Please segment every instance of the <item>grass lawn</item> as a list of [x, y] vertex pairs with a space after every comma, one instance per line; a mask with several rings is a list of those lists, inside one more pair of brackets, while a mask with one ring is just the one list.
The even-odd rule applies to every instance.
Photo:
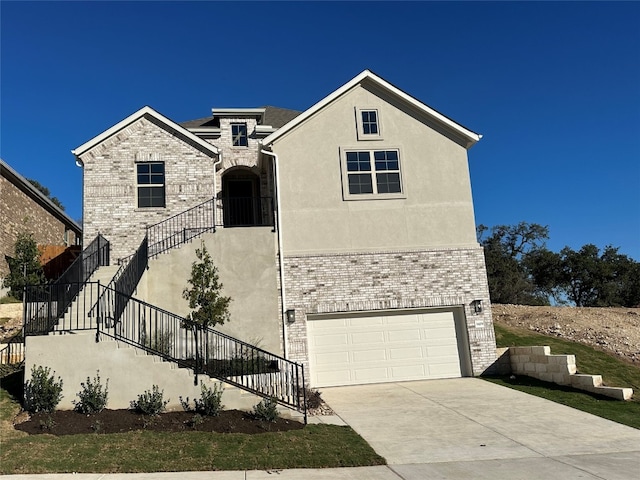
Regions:
[[572, 354], [576, 356], [577, 370], [581, 373], [602, 375], [604, 385], [634, 388], [634, 398], [630, 401], [620, 401], [524, 376], [518, 376], [514, 381], [508, 377], [485, 377], [486, 380], [560, 403], [623, 424], [640, 429], [640, 368], [589, 346], [539, 334], [528, 330], [495, 325], [496, 339], [499, 347], [549, 345], [553, 354]]
[[7, 390], [10, 380], [3, 384], [0, 392], [0, 474], [25, 474], [79, 472], [88, 473], [220, 470], [238, 470], [300, 468], [322, 468], [352, 466], [381, 465], [386, 463], [366, 442], [349, 427], [326, 425], [308, 425], [302, 430], [254, 435], [195, 432], [163, 433], [144, 431], [115, 434], [89, 434], [64, 436], [42, 435], [29, 436], [12, 428], [12, 420], [21, 408]]

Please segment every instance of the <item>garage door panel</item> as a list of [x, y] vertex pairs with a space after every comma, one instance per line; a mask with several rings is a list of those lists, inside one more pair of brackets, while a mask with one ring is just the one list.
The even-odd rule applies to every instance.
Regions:
[[321, 365], [336, 365], [343, 364], [347, 365], [350, 359], [348, 353], [343, 351], [338, 352], [322, 353], [315, 355], [316, 364]]
[[379, 348], [375, 349], [369, 349], [360, 351], [356, 351], [352, 352], [352, 360], [354, 364], [361, 363], [375, 362], [387, 360], [386, 352], [384, 348]]
[[453, 311], [441, 311], [430, 313], [371, 316], [343, 317], [336, 319], [311, 319], [307, 324], [309, 339], [312, 383], [315, 387], [423, 379], [460, 377], [460, 362]]
[[451, 338], [453, 332], [455, 336], [455, 330], [452, 325], [450, 328], [439, 327], [437, 328], [430, 328], [426, 331], [428, 331], [428, 339], [433, 340], [439, 340], [444, 339]]
[[398, 367], [391, 367], [391, 372], [393, 379], [397, 378], [410, 377], [408, 378], [418, 377], [423, 378], [427, 373], [425, 366], [422, 364], [416, 364], [412, 365], [405, 365]]
[[389, 380], [388, 372], [386, 367], [380, 367], [376, 368], [359, 368], [354, 370], [354, 381], [362, 383], [366, 383], [372, 380], [378, 381], [385, 380]]
[[452, 367], [452, 363], [445, 363], [441, 364], [433, 363], [429, 363], [429, 376], [433, 377], [438, 376], [438, 378], [448, 378], [457, 377], [461, 376], [459, 367], [457, 368]]
[[414, 341], [421, 337], [421, 329], [411, 328], [410, 329], [398, 330], [392, 330], [388, 332], [388, 340], [392, 342], [399, 342]]
[[351, 370], [333, 370], [325, 372], [317, 372], [317, 381], [319, 385], [333, 384], [334, 385], [346, 385], [354, 383], [351, 374]]
[[425, 355], [422, 348], [419, 345], [414, 347], [404, 348], [388, 348], [389, 355], [389, 359], [392, 360], [423, 359]]
[[458, 351], [455, 344], [449, 346], [435, 346], [426, 348], [426, 355], [431, 361], [435, 361], [438, 357], [449, 357], [453, 356], [458, 359]]
[[333, 346], [337, 346], [342, 345], [344, 346], [348, 344], [348, 334], [328, 334], [326, 335], [318, 335], [313, 337], [314, 341], [314, 345], [320, 347], [326, 346], [330, 348]]
[[364, 344], [378, 344], [384, 342], [384, 332], [380, 331], [376, 331], [372, 332], [359, 332], [351, 334], [351, 342], [353, 345]]

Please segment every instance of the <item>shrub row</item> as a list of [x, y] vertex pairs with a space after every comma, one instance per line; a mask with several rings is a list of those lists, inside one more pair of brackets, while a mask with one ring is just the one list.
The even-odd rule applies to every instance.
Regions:
[[[55, 372], [51, 372], [50, 367], [33, 366], [31, 372], [31, 379], [25, 383], [25, 410], [34, 413], [42, 412], [47, 413], [53, 412], [63, 397], [62, 392], [63, 382], [61, 378], [55, 379]], [[108, 388], [109, 378], [103, 386], [98, 372], [93, 379], [87, 377], [87, 381], [81, 383], [81, 390], [77, 394], [78, 400], [72, 401], [75, 410], [84, 414], [91, 414], [100, 412], [106, 407], [108, 399]], [[188, 396], [185, 400], [180, 396], [180, 403], [185, 411], [194, 411], [197, 415], [216, 416], [223, 410], [222, 397], [224, 389], [221, 383], [215, 384], [211, 389], [201, 382], [201, 392], [200, 399], [194, 399], [193, 408]], [[164, 400], [164, 392], [156, 384], [150, 389], [139, 395], [137, 399], [130, 402], [130, 408], [135, 411], [146, 415], [156, 415], [164, 411], [170, 400]], [[279, 416], [276, 399], [266, 398], [253, 407], [253, 416], [261, 421], [275, 422]]]

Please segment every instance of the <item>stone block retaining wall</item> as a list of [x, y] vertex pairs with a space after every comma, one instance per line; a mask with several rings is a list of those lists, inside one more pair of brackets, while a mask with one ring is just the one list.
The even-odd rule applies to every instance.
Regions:
[[[551, 355], [549, 346], [533, 346], [531, 347], [511, 347], [507, 349], [510, 361], [511, 373], [529, 376], [540, 380], [568, 386], [578, 389], [600, 394], [622, 400], [630, 400], [634, 391], [630, 388], [621, 388], [604, 386], [600, 375], [577, 374], [575, 355]], [[504, 354], [499, 357], [504, 358]]]

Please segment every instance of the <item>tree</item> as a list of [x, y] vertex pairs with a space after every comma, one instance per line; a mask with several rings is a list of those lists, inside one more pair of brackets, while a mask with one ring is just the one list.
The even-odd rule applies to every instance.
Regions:
[[490, 229], [482, 224], [477, 227], [478, 240], [484, 249], [491, 301], [495, 303], [534, 304], [548, 304], [548, 297], [537, 290], [523, 261], [526, 256], [544, 249], [545, 242], [548, 237], [548, 227], [524, 222], [520, 223], [514, 226], [502, 225], [495, 226]]
[[[198, 373], [206, 363], [209, 356], [208, 328], [219, 324], [221, 325], [228, 321], [230, 316], [228, 308], [232, 298], [221, 295], [223, 285], [219, 280], [218, 271], [212, 261], [203, 241], [201, 241], [201, 248], [196, 250], [197, 261], [192, 263], [191, 276], [188, 282], [191, 286], [183, 290], [183, 298], [189, 301], [189, 308], [193, 310], [188, 314], [183, 323], [183, 328], [190, 328], [193, 332], [196, 344], [195, 372]], [[204, 331], [204, 338], [199, 334]], [[194, 382], [197, 386], [197, 375]], [[203, 346], [205, 351], [203, 357]]]
[[31, 184], [50, 200], [55, 205], [64, 211], [65, 208], [57, 197], [51, 196], [51, 193], [49, 189], [41, 184], [37, 180], [31, 179], [27, 179]]
[[191, 311], [185, 320], [185, 327], [190, 328], [196, 327], [206, 328], [224, 324], [230, 317], [228, 308], [232, 298], [221, 295], [223, 284], [219, 281], [218, 270], [213, 263], [203, 241], [200, 249], [196, 249], [196, 256], [199, 261], [192, 263], [191, 276], [188, 282], [192, 287], [183, 289], [183, 298], [188, 300]]
[[601, 253], [598, 247], [592, 244], [586, 244], [577, 252], [566, 246], [560, 253], [561, 261], [561, 270], [559, 280], [559, 288], [563, 290], [568, 299], [577, 306], [624, 306], [631, 307], [640, 304], [640, 282], [637, 277], [640, 272], [640, 264], [626, 256], [618, 253], [618, 248], [607, 246]]
[[557, 254], [545, 248], [545, 241], [548, 237], [548, 227], [522, 222], [514, 226], [500, 225], [489, 228], [483, 225], [477, 226], [478, 240], [484, 248], [490, 294], [492, 302], [536, 305], [549, 303], [550, 297], [557, 303], [571, 303], [577, 306], [622, 306], [631, 307], [640, 305], [640, 263], [618, 252], [618, 248], [607, 245], [602, 252], [594, 244], [586, 244], [576, 252], [567, 246]]
[[565, 303], [565, 298], [562, 287], [562, 259], [560, 255], [545, 248], [540, 248], [530, 252], [522, 259], [522, 263], [532, 282], [537, 295], [549, 298], [553, 298], [556, 304], [560, 304]]
[[24, 286], [42, 284], [45, 280], [40, 261], [37, 245], [31, 233], [20, 233], [17, 238], [14, 247], [14, 254], [13, 258], [7, 257], [10, 269], [10, 273], [4, 278], [4, 286], [10, 289], [9, 294], [18, 299], [22, 300]]

